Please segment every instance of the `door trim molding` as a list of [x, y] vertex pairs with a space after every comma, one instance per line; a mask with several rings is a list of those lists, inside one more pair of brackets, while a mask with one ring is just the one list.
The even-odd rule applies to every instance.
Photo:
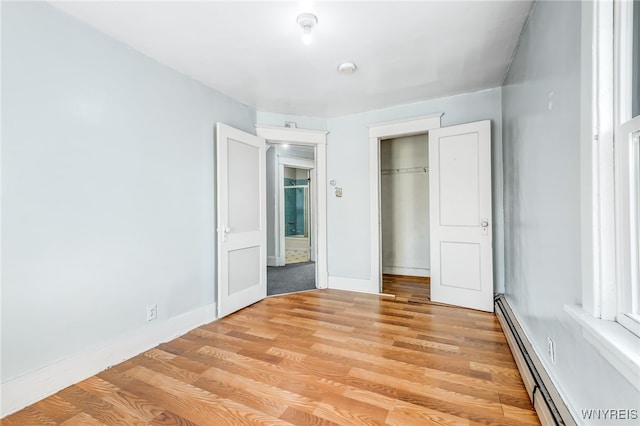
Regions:
[[380, 140], [426, 133], [430, 130], [441, 127], [441, 118], [444, 113], [438, 113], [406, 120], [382, 123], [369, 126], [370, 200], [370, 259], [371, 269], [370, 274], [371, 292], [382, 292], [381, 241], [381, 217], [380, 194]]
[[326, 159], [327, 131], [267, 126], [256, 124], [256, 134], [273, 144], [282, 144], [286, 143], [315, 146], [315, 163], [317, 199], [317, 212], [316, 241], [317, 247], [316, 258], [316, 282], [318, 288], [328, 288], [327, 247], [327, 168]]

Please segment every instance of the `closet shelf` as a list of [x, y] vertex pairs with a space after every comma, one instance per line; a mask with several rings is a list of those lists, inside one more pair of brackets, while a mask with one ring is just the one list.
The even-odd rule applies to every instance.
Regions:
[[428, 167], [413, 167], [409, 168], [404, 168], [386, 169], [382, 169], [381, 172], [382, 175], [400, 174], [407, 173], [428, 173]]

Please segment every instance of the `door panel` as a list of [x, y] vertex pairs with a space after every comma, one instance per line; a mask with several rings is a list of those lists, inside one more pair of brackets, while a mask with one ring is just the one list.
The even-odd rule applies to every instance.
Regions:
[[491, 208], [491, 148], [490, 121], [478, 122], [432, 130], [429, 134], [430, 201], [431, 268], [431, 301], [493, 312], [493, 278]]
[[225, 316], [266, 297], [266, 181], [265, 166], [266, 145], [265, 140], [218, 122], [216, 131], [217, 201], [218, 293], [218, 317]]
[[479, 244], [452, 242], [441, 242], [440, 259], [441, 279], [440, 281], [442, 286], [453, 287], [471, 290], [480, 290], [480, 281], [479, 272], [476, 268], [470, 267], [460, 267], [460, 264], [474, 266], [479, 265], [480, 259], [480, 248]]
[[452, 226], [477, 226], [479, 222], [478, 189], [478, 133], [473, 133], [444, 137], [440, 139], [438, 163], [440, 174], [440, 224]]
[[261, 275], [260, 266], [260, 246], [255, 246], [242, 249], [234, 250], [230, 250], [228, 254], [229, 284], [228, 294], [233, 295], [260, 284]]
[[260, 148], [234, 139], [228, 139], [227, 159], [228, 163], [228, 183], [232, 189], [229, 193], [228, 211], [229, 215], [229, 226], [237, 232], [244, 232], [260, 229], [260, 175]]

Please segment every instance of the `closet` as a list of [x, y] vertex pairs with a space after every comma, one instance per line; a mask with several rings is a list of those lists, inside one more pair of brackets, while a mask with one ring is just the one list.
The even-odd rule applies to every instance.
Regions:
[[422, 134], [383, 140], [380, 141], [380, 183], [381, 217], [382, 269], [383, 274], [404, 275], [424, 277], [430, 276], [429, 206], [428, 134]]

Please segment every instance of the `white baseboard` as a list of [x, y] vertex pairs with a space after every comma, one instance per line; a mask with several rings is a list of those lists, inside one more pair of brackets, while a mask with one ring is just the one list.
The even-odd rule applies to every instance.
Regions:
[[53, 394], [71, 385], [94, 375], [110, 367], [133, 357], [164, 342], [174, 339], [201, 325], [211, 322], [216, 319], [215, 305], [211, 304], [172, 318], [160, 323], [152, 323], [104, 344], [92, 347], [72, 356], [3, 383], [0, 386], [1, 406], [0, 419]]
[[328, 279], [328, 288], [333, 289], [352, 291], [375, 294], [380, 294], [380, 289], [378, 283], [374, 283], [368, 279], [358, 279], [329, 276]]
[[430, 269], [422, 268], [412, 268], [393, 266], [383, 266], [382, 271], [385, 274], [402, 275], [422, 277], [430, 277]]
[[286, 262], [285, 261], [285, 257], [275, 256], [268, 256], [267, 259], [267, 266], [284, 266]]

